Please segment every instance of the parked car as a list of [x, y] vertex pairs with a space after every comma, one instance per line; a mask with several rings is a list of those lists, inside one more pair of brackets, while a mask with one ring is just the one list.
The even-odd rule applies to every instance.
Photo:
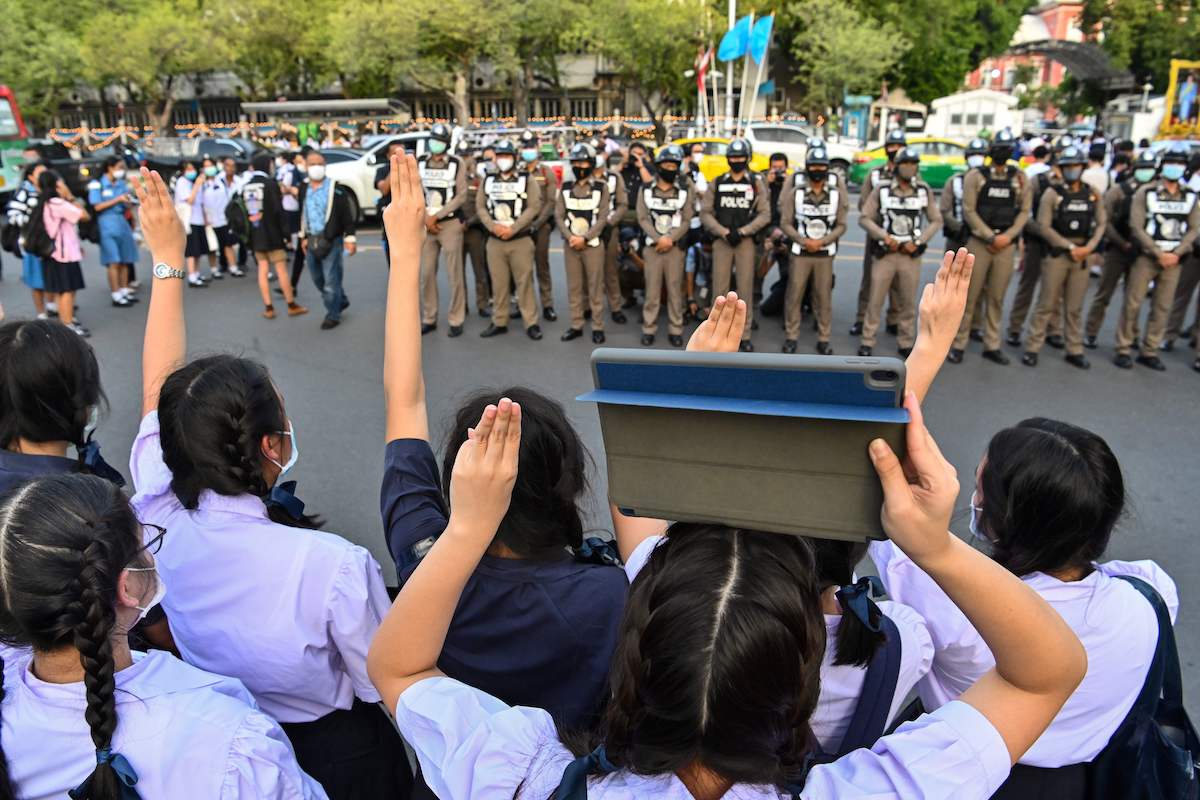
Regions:
[[86, 185], [98, 172], [104, 157], [88, 152], [85, 156], [79, 148], [69, 148], [61, 143], [51, 139], [30, 139], [29, 146], [37, 150], [41, 159], [64, 179], [69, 189], [78, 197], [87, 197]]
[[408, 152], [418, 156], [424, 154], [429, 136], [428, 132], [413, 132], [384, 137], [374, 140], [370, 147], [359, 150], [347, 148], [329, 148], [340, 154], [358, 154], [353, 158], [342, 158], [338, 155], [339, 160], [327, 159], [326, 176], [349, 188], [351, 195], [352, 209], [359, 220], [365, 215], [375, 215], [377, 211], [376, 204], [381, 195], [375, 185], [376, 172], [384, 162], [388, 145], [394, 141], [402, 142]]
[[[907, 146], [916, 150], [920, 157], [919, 171], [920, 177], [934, 189], [940, 189], [955, 175], [966, 171], [965, 149], [962, 144], [951, 139], [935, 137], [910, 137]], [[871, 170], [885, 162], [884, 147], [881, 145], [872, 149], [858, 152], [854, 157], [854, 163], [850, 170], [849, 181], [861, 185], [866, 179]]]
[[237, 138], [209, 137], [183, 138], [179, 137], [155, 137], [148, 144], [143, 154], [144, 164], [151, 169], [157, 170], [167, 180], [178, 171], [182, 163], [189, 161], [198, 163], [205, 158], [221, 159], [232, 157], [240, 171], [248, 168], [253, 157], [260, 152], [273, 152], [263, 145], [249, 139]]
[[[670, 143], [682, 147], [686, 152], [693, 145], [699, 143], [704, 144], [704, 154], [699, 165], [701, 171], [705, 178], [710, 181], [728, 171], [728, 166], [725, 156], [731, 138], [725, 137], [691, 137], [674, 140]], [[769, 168], [769, 154], [755, 148], [750, 163], [750, 169], [755, 172], [766, 172]]]
[[[792, 169], [802, 169], [805, 163], [809, 139], [819, 137], [818, 133], [812, 129], [807, 129], [795, 124], [777, 123], [754, 123], [747, 130], [747, 137], [752, 143], [755, 153], [761, 152], [769, 157], [772, 153], [782, 153], [788, 157], [789, 165]], [[848, 145], [835, 141], [825, 140], [825, 147], [830, 159], [830, 168], [843, 179], [847, 178], [854, 156], [854, 149]]]

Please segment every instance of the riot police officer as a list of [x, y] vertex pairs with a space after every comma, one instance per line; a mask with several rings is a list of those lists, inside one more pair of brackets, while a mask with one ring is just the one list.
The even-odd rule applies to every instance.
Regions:
[[467, 176], [466, 200], [461, 208], [464, 215], [463, 226], [463, 254], [464, 271], [466, 260], [469, 255], [475, 286], [475, 293], [477, 312], [481, 318], [490, 316], [489, 304], [491, 299], [490, 279], [487, 271], [486, 250], [487, 232], [480, 221], [476, 208], [477, 196], [481, 183], [476, 154], [464, 138], [457, 145], [456, 154], [462, 159]]
[[1153, 181], [1157, 173], [1157, 159], [1153, 151], [1146, 149], [1137, 158], [1129, 175], [1114, 185], [1105, 193], [1104, 200], [1107, 216], [1105, 241], [1106, 245], [1099, 284], [1088, 311], [1085, 327], [1084, 347], [1094, 350], [1098, 345], [1098, 335], [1108, 308], [1119, 283], [1126, 280], [1138, 251], [1130, 227], [1130, 215], [1133, 198], [1139, 187]]
[[[1000, 349], [1000, 332], [1004, 298], [1013, 272], [1017, 238], [1028, 220], [1031, 204], [1030, 184], [1019, 167], [1009, 164], [1015, 149], [1015, 138], [1007, 128], [998, 133], [989, 148], [990, 167], [972, 171], [964, 178], [963, 199], [964, 218], [970, 232], [966, 248], [976, 257], [968, 294], [967, 310], [973, 310], [981, 293], [986, 294], [983, 342], [983, 357], [998, 364], [1008, 364], [1009, 360]], [[969, 334], [973, 314], [965, 314], [948, 357], [951, 363], [961, 363]]]
[[527, 130], [520, 135], [519, 153], [523, 166], [537, 186], [539, 192], [544, 201], [531, 226], [534, 243], [537, 287], [543, 318], [548, 321], [557, 321], [557, 314], [553, 306], [553, 292], [549, 259], [549, 247], [554, 205], [550, 200], [556, 192], [557, 178], [552, 168], [540, 160], [540, 151], [538, 137], [534, 132]]
[[[914, 149], [906, 147], [896, 154], [893, 179], [871, 191], [863, 207], [859, 223], [867, 232], [876, 251], [872, 265], [871, 290], [858, 356], [872, 356], [884, 301], [890, 293], [897, 304], [898, 350], [906, 358], [914, 345], [917, 291], [920, 277], [920, 261], [928, 243], [941, 226], [941, 216], [931, 188], [918, 177], [920, 156]], [[893, 284], [898, 285], [898, 291], [892, 291]]]
[[530, 226], [540, 212], [543, 202], [539, 183], [528, 170], [517, 166], [515, 145], [507, 139], [495, 143], [495, 168], [483, 177], [476, 207], [481, 222], [490, 234], [486, 249], [493, 291], [492, 323], [479, 336], [486, 338], [506, 333], [510, 310], [510, 285], [515, 283], [519, 309], [529, 337], [538, 341], [543, 335], [538, 320], [538, 308], [534, 288], [534, 246]]
[[1158, 181], [1144, 185], [1134, 194], [1130, 216], [1130, 227], [1139, 251], [1125, 285], [1124, 308], [1117, 335], [1115, 364], [1121, 368], [1132, 368], [1129, 354], [1134, 343], [1134, 328], [1150, 282], [1155, 282], [1151, 309], [1137, 362], [1158, 371], [1167, 369], [1156, 354], [1165, 331], [1179, 277], [1179, 263], [1189, 252], [1200, 233], [1200, 205], [1195, 194], [1183, 182], [1187, 161], [1187, 151], [1182, 145], [1174, 145], [1161, 156]]
[[665, 283], [668, 299], [668, 341], [675, 347], [683, 347], [683, 287], [685, 260], [683, 245], [694, 210], [695, 199], [692, 191], [683, 187], [677, 176], [684, 156], [678, 145], [667, 145], [660, 149], [654, 160], [656, 175], [654, 182], [641, 187], [636, 202], [639, 225], [646, 237], [644, 250], [645, 302], [643, 308], [643, 333], [640, 344], [647, 347], [654, 344], [662, 292]]
[[739, 138], [730, 142], [726, 154], [729, 171], [713, 180], [704, 195], [702, 203], [701, 220], [704, 227], [713, 237], [713, 297], [721, 297], [729, 291], [732, 268], [736, 273], [738, 295], [746, 300], [748, 309], [740, 350], [752, 351], [753, 298], [756, 262], [754, 235], [770, 222], [769, 196], [761, 177], [748, 171], [753, 149], [747, 140]]
[[1083, 353], [1083, 334], [1082, 323], [1083, 305], [1090, 278], [1087, 260], [1104, 236], [1107, 215], [1101, 196], [1081, 179], [1087, 158], [1079, 148], [1072, 146], [1062, 151], [1056, 159], [1062, 174], [1062, 183], [1048, 188], [1040, 202], [1038, 214], [1039, 229], [1048, 248], [1041, 267], [1041, 278], [1036, 309], [1025, 344], [1022, 364], [1036, 366], [1051, 315], [1065, 308], [1065, 336], [1066, 362], [1081, 369], [1088, 369], [1090, 364]]
[[602, 237], [610, 209], [608, 184], [603, 180], [594, 178], [596, 153], [588, 144], [576, 143], [568, 153], [573, 176], [565, 180], [557, 194], [554, 216], [564, 242], [564, 261], [568, 284], [570, 327], [561, 337], [564, 342], [581, 337], [583, 333], [586, 285], [586, 305], [591, 310], [592, 338], [594, 344], [604, 344], [604, 286], [605, 252]]
[[[946, 250], [955, 251], [966, 245], [969, 234], [963, 215], [963, 184], [966, 172], [954, 175], [944, 187], [939, 198], [939, 209], [942, 215]], [[988, 149], [988, 142], [980, 137], [970, 140], [965, 152], [968, 171], [983, 167]]]
[[422, 247], [420, 269], [422, 333], [428, 333], [436, 328], [439, 304], [437, 281], [438, 256], [444, 255], [451, 297], [448, 310], [449, 337], [462, 335], [466, 309], [466, 293], [464, 284], [463, 245], [463, 207], [467, 199], [468, 187], [467, 169], [459, 157], [448, 152], [452, 133], [446, 125], [439, 123], [432, 127], [427, 145], [429, 151], [420, 157], [417, 164], [425, 195], [427, 235]]
[[[858, 207], [861, 215], [867, 199], [873, 190], [890, 182], [894, 173], [894, 156], [907, 146], [906, 136], [903, 130], [895, 127], [887, 133], [884, 145], [885, 163], [871, 170], [860, 189]], [[849, 331], [851, 336], [858, 336], [862, 334], [864, 320], [871, 293], [872, 265], [874, 257], [869, 241], [864, 249], [863, 264], [855, 323]], [[894, 334], [897, 329], [897, 287], [892, 287], [892, 291], [889, 295], [886, 323], [888, 332]]]
[[833, 276], [833, 259], [837, 251], [837, 242], [845, 232], [849, 201], [843, 186], [830, 186], [830, 161], [825, 148], [811, 148], [807, 151], [804, 175], [797, 173], [787, 178], [780, 193], [780, 229], [792, 242], [785, 307], [785, 341], [782, 352], [795, 354], [801, 322], [801, 306], [806, 287], [811, 279], [813, 285], [812, 304], [818, 331], [817, 352], [825, 356], [833, 353], [830, 343]]
[[629, 208], [629, 199], [624, 181], [619, 173], [608, 168], [603, 150], [598, 141], [593, 140], [589, 143], [596, 153], [593, 179], [604, 182], [608, 190], [608, 205], [604, 230], [601, 236], [605, 252], [604, 283], [610, 311], [613, 321], [623, 325], [628, 321], [624, 311], [625, 301], [621, 292], [618, 264], [618, 257], [620, 248], [619, 233], [622, 220]]

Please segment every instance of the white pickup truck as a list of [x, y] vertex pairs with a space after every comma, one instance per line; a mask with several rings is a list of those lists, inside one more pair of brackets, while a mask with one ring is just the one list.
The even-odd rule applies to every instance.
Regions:
[[[746, 131], [746, 136], [752, 144], [755, 152], [768, 156], [774, 153], [784, 153], [788, 158], [790, 168], [799, 169], [803, 167], [808, 147], [808, 140], [818, 135], [814, 130], [794, 124], [780, 123], [752, 123]], [[826, 149], [830, 158], [831, 169], [845, 179], [852, 163], [855, 149], [852, 145], [826, 140]]]

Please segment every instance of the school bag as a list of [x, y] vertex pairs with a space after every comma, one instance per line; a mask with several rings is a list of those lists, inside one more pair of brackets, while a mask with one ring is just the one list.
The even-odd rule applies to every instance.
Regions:
[[249, 241], [250, 228], [249, 215], [240, 192], [232, 196], [225, 209], [226, 220], [229, 229], [243, 245]]
[[43, 206], [38, 205], [32, 212], [23, 232], [24, 243], [23, 251], [42, 259], [47, 259], [54, 253], [55, 241], [50, 236], [45, 226]]
[[98, 222], [97, 213], [91, 203], [84, 198], [81, 198], [84, 207], [87, 212], [86, 218], [81, 218], [77, 224], [77, 228], [80, 239], [91, 243], [98, 244], [100, 240], [99, 227]]
[[22, 253], [20, 246], [20, 231], [19, 226], [9, 223], [4, 223], [2, 228], [0, 228], [0, 249], [8, 252], [15, 256], [20, 257]]

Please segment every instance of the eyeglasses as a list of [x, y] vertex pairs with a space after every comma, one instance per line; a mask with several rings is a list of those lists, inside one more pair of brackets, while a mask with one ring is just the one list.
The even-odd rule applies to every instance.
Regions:
[[144, 545], [135, 552], [135, 558], [143, 552], [147, 552], [153, 555], [158, 553], [160, 549], [164, 538], [167, 532], [166, 528], [154, 524], [142, 523]]

